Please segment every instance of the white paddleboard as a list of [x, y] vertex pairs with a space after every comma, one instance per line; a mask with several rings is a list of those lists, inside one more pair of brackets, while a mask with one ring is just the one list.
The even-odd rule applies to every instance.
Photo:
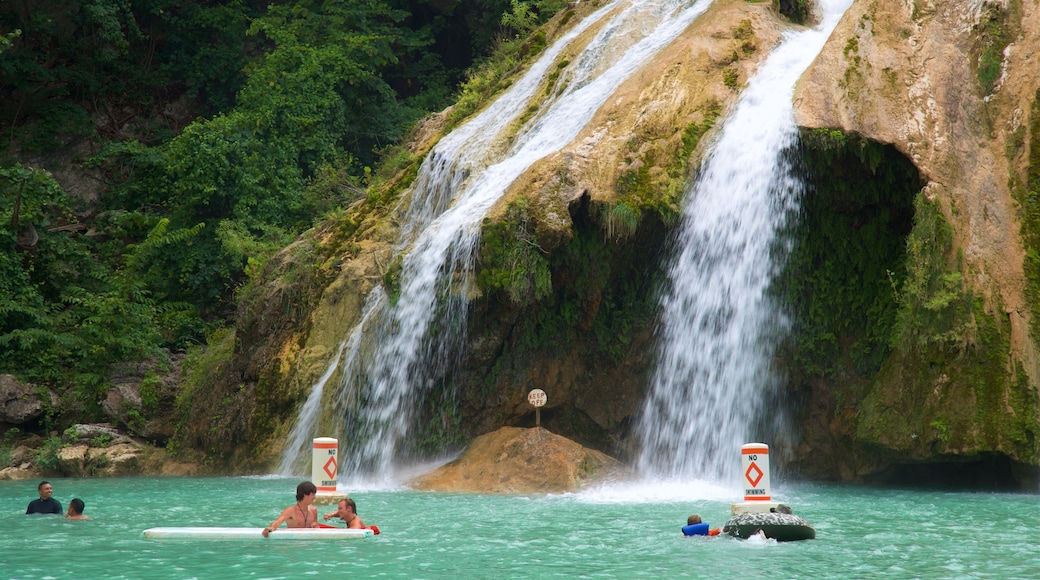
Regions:
[[271, 532], [267, 539], [262, 536], [263, 528], [227, 527], [156, 527], [144, 530], [143, 534], [145, 538], [162, 539], [222, 539], [235, 540], [242, 539], [265, 540], [333, 540], [362, 539], [375, 535], [371, 529], [317, 528], [281, 528]]

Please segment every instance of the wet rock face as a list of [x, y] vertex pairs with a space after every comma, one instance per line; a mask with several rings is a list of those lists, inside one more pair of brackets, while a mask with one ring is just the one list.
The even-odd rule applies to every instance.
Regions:
[[[1034, 58], [1040, 48], [1040, 6], [1035, 3], [990, 1], [913, 2], [880, 0], [853, 3], [819, 56], [799, 82], [794, 99], [796, 121], [803, 128], [837, 130], [896, 148], [914, 164], [926, 182], [920, 194], [949, 224], [956, 263], [943, 264], [949, 274], [964, 276], [957, 289], [980, 305], [965, 316], [963, 347], [946, 350], [932, 346], [906, 356], [901, 348], [886, 360], [879, 374], [859, 384], [844, 377], [825, 386], [819, 381], [806, 405], [817, 416], [804, 424], [804, 441], [813, 442], [799, 450], [797, 459], [813, 476], [852, 481], [878, 480], [902, 466], [972, 463], [980, 457], [1003, 456], [1010, 460], [1007, 477], [1015, 477], [1021, 489], [1029, 489], [1038, 459], [1036, 408], [1040, 355], [1036, 339], [1035, 283], [1023, 268], [1037, 248], [1023, 201], [1036, 165], [1036, 109], [1038, 73]], [[943, 313], [953, 329], [960, 319]], [[925, 340], [941, 335], [933, 331]]]

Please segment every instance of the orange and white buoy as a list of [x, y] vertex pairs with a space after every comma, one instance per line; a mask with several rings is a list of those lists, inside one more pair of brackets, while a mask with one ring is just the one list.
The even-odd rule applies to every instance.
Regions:
[[319, 437], [313, 439], [312, 450], [312, 468], [311, 481], [317, 488], [317, 493], [315, 503], [322, 505], [337, 503], [340, 499], [344, 499], [348, 495], [337, 492], [338, 464], [338, 440], [330, 437]]
[[769, 446], [761, 443], [750, 443], [741, 446], [742, 470], [742, 478], [744, 490], [744, 501], [771, 501], [769, 461]]
[[770, 483], [769, 446], [763, 443], [749, 443], [741, 446], [741, 479], [744, 492], [744, 502], [732, 504], [732, 514], [769, 512], [776, 509], [779, 503], [774, 501], [771, 494]]

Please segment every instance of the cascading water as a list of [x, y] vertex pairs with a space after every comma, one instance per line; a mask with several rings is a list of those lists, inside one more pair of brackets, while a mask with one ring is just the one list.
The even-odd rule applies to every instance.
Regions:
[[[330, 432], [341, 433], [348, 451], [341, 453], [340, 470], [348, 476], [387, 480], [412, 426], [414, 408], [431, 383], [449, 369], [463, 339], [467, 309], [465, 295], [474, 261], [481, 220], [514, 180], [538, 160], [568, 144], [615, 89], [683, 31], [710, 4], [710, 0], [645, 0], [609, 3], [587, 17], [545, 51], [535, 64], [487, 109], [443, 138], [425, 159], [414, 186], [396, 247], [402, 260], [400, 292], [396, 302], [369, 297], [365, 331], [354, 330], [334, 362], [308, 400], [329, 400], [323, 384], [338, 371], [342, 378], [332, 410], [305, 404], [288, 440], [279, 473], [302, 472], [311, 436], [316, 436], [317, 424], [332, 415]], [[560, 75], [550, 96], [539, 104], [538, 112], [513, 134], [511, 129], [526, 109], [558, 56], [592, 26], [599, 29]]]
[[778, 410], [764, 408], [772, 401], [778, 379], [771, 365], [777, 342], [788, 326], [782, 309], [766, 293], [782, 258], [783, 243], [778, 236], [798, 203], [801, 185], [783, 156], [796, 140], [792, 100], [795, 83], [818, 53], [852, 0], [821, 0], [822, 24], [812, 29], [788, 33], [749, 81], [698, 176], [687, 193], [682, 221], [676, 237], [676, 253], [669, 267], [669, 285], [661, 299], [660, 355], [638, 426], [641, 445], [638, 467], [643, 475], [660, 478], [701, 479], [725, 483], [738, 478], [740, 445], [753, 440], [774, 440], [770, 433], [757, 433], [754, 427], [772, 414], [774, 427], [783, 424]]

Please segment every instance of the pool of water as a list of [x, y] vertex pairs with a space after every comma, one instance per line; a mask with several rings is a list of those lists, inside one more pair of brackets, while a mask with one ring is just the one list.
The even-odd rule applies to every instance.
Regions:
[[0, 508], [4, 530], [0, 534], [0, 578], [280, 578], [360, 576], [390, 578], [740, 578], [1040, 578], [1040, 497], [1014, 494], [933, 492], [806, 484], [774, 485], [773, 495], [811, 522], [817, 530], [817, 540], [788, 543], [727, 538], [683, 538], [680, 529], [690, 513], [698, 513], [713, 526], [722, 526], [737, 495], [710, 485], [633, 484], [565, 495], [497, 496], [432, 493], [406, 490], [351, 490], [366, 523], [378, 525], [383, 534], [367, 540], [279, 542], [252, 541], [149, 540], [142, 536], [143, 529], [159, 526], [265, 526], [293, 501], [297, 480], [271, 477], [210, 478], [54, 479], [55, 496], [65, 507], [73, 496], [83, 498], [92, 521], [67, 521], [57, 517], [23, 515], [28, 502], [36, 497], [36, 481], [0, 481]]

